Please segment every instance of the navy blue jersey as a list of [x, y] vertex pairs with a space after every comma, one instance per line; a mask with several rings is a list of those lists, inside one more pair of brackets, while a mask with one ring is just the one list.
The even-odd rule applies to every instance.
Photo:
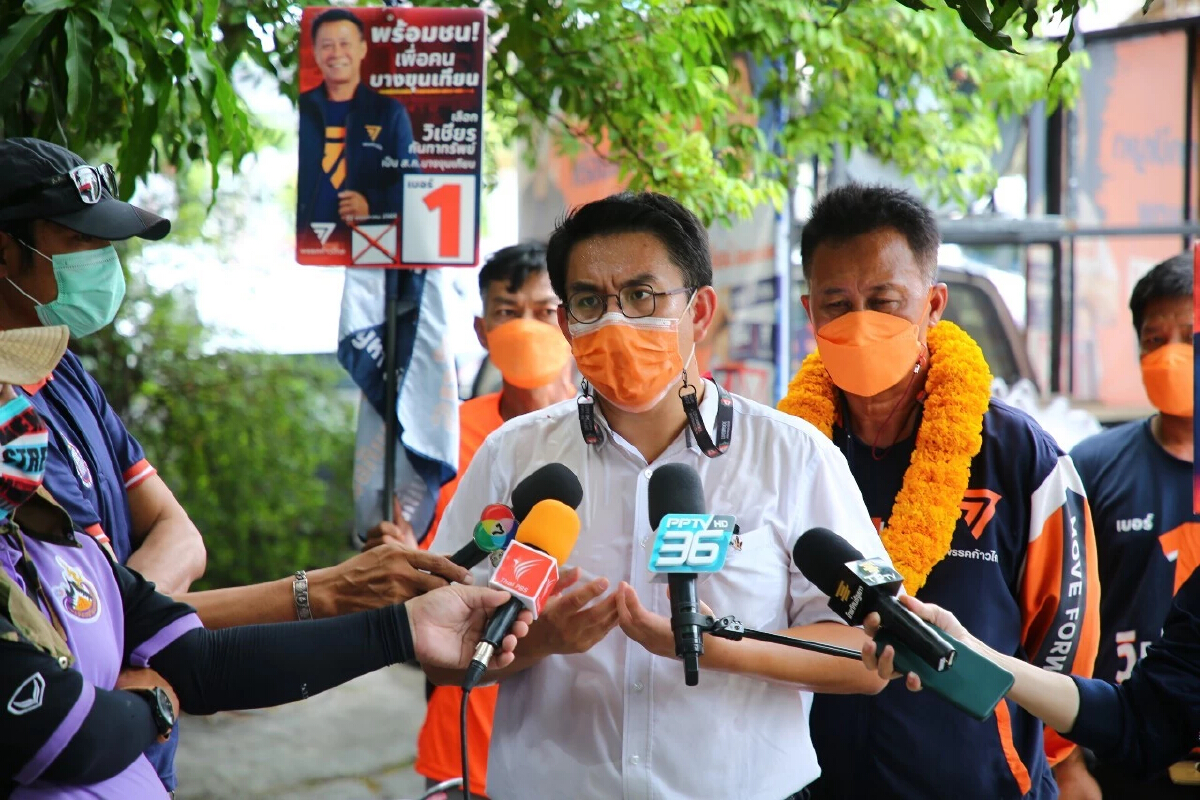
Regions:
[[[1071, 461], [1032, 418], [994, 399], [984, 419], [982, 448], [973, 460], [960, 518], [947, 555], [934, 566], [917, 597], [951, 610], [973, 634], [996, 650], [1052, 671], [1090, 675], [1097, 644], [1099, 600], [1092, 531], [1086, 497]], [[976, 798], [1055, 798], [1058, 792], [1050, 766], [1069, 753], [1072, 746], [1052, 732], [1044, 738], [1042, 723], [1009, 701], [1001, 702], [990, 720], [975, 721], [930, 692], [912, 693], [896, 680], [876, 696], [815, 695], [811, 719], [813, 739], [823, 771], [816, 796], [826, 798], [885, 796], [918, 800]], [[836, 427], [833, 439], [845, 453], [868, 508], [882, 530], [886, 525], [912, 456], [916, 437], [891, 447], [877, 460], [870, 446]]]
[[1099, 572], [1102, 589], [1100, 646], [1094, 677], [1119, 683], [1127, 678], [1152, 641], [1157, 640], [1174, 595], [1200, 561], [1200, 518], [1192, 509], [1192, 464], [1173, 457], [1154, 439], [1148, 418], [1112, 428], [1081, 442], [1071, 453], [1091, 504], [1097, 544]]
[[117, 560], [125, 564], [133, 550], [131, 515], [127, 492], [156, 472], [146, 459], [142, 448], [109, 405], [101, 388], [87, 372], [74, 354], [67, 351], [45, 384], [35, 387], [25, 387], [32, 403], [48, 427], [50, 433], [44, 484], [80, 529], [102, 542], [110, 541]]

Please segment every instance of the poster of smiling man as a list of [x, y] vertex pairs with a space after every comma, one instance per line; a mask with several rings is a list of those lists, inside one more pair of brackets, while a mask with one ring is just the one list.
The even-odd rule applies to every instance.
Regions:
[[473, 9], [381, 8], [306, 8], [301, 19], [299, 161], [297, 188], [297, 262], [312, 265], [421, 268], [477, 264], [486, 24], [484, 11]]

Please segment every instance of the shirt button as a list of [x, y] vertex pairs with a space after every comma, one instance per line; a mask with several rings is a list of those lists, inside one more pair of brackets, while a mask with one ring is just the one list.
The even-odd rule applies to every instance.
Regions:
[[652, 469], [647, 469], [644, 474], [647, 479], [649, 479], [652, 477], [653, 471]]
[[633, 755], [630, 759], [630, 763], [635, 766], [640, 763], [640, 759], [638, 755]]
[[639, 681], [633, 684], [633, 689], [637, 692], [641, 692], [645, 686]]

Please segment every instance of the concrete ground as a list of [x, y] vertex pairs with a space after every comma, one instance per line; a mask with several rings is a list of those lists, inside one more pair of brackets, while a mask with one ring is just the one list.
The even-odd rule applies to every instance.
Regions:
[[179, 782], [176, 800], [274, 800], [397, 800], [420, 797], [425, 781], [413, 771], [416, 736], [424, 716], [424, 676], [418, 669], [397, 666], [373, 673], [303, 702], [269, 710], [225, 713], [203, 718], [187, 717], [182, 721], [182, 737], [177, 759]]

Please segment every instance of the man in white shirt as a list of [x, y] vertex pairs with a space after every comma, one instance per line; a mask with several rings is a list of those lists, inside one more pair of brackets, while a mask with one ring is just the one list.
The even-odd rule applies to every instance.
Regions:
[[[811, 692], [875, 693], [884, 683], [852, 661], [755, 641], [734, 642], [705, 637], [699, 686], [687, 687], [674, 651], [667, 591], [647, 569], [652, 537], [646, 492], [653, 469], [667, 463], [687, 463], [700, 473], [711, 513], [735, 514], [741, 529], [720, 572], [698, 578], [698, 595], [719, 615], [735, 615], [745, 626], [859, 649], [866, 638], [862, 630], [844, 625], [827, 607], [828, 599], [798, 572], [789, 555], [800, 534], [818, 525], [838, 532], [868, 557], [887, 557], [841, 452], [807, 422], [733, 395], [698, 377], [694, 346], [705, 338], [717, 307], [707, 235], [696, 216], [663, 195], [625, 193], [580, 207], [558, 227], [548, 243], [548, 269], [555, 292], [564, 300], [558, 317], [584, 379], [582, 397], [510, 421], [487, 438], [466, 471], [431, 548], [450, 553], [466, 543], [485, 503], [506, 501], [519, 480], [546, 463], [559, 462], [576, 472], [583, 486], [582, 528], [563, 584], [575, 584], [550, 602], [523, 642], [512, 665], [495, 673], [501, 682], [489, 760], [488, 795], [495, 800], [583, 798], [738, 798], [745, 800], [800, 798], [820, 772], [807, 727]], [[434, 681], [461, 681], [461, 676], [427, 670]]]

